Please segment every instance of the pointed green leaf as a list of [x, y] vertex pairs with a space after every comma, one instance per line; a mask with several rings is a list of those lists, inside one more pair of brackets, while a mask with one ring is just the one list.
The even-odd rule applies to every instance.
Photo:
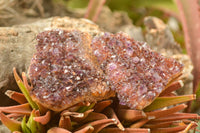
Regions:
[[83, 106], [79, 108], [77, 112], [82, 113], [86, 111], [87, 110], [87, 106]]
[[19, 87], [21, 91], [24, 95], [26, 98], [28, 102], [31, 106], [32, 108], [37, 110], [38, 109], [39, 109], [37, 105], [32, 99], [29, 94], [29, 92], [28, 92], [26, 87], [25, 87], [23, 82], [17, 73], [15, 68], [13, 68], [13, 70], [14, 76], [18, 86], [19, 86]]
[[37, 133], [37, 124], [34, 120], [33, 118], [35, 117], [34, 111], [35, 111], [34, 109], [31, 113], [31, 114], [27, 123], [27, 125], [30, 129], [32, 133]]
[[88, 110], [92, 109], [95, 105], [95, 103], [93, 103], [88, 106], [84, 106], [80, 107], [78, 111], [76, 112], [83, 113]]
[[151, 104], [144, 109], [146, 111], [150, 111], [161, 108], [176, 104], [185, 102], [190, 101], [196, 99], [196, 95], [183, 95], [183, 96], [163, 97], [159, 97], [154, 100]]
[[29, 118], [28, 123], [27, 121], [27, 125], [30, 129], [32, 133], [39, 133], [37, 132], [42, 133], [46, 132], [45, 131], [44, 128], [40, 123], [35, 121], [34, 118], [34, 117], [38, 117], [37, 113], [35, 113], [39, 110], [35, 111], [37, 110], [33, 110], [30, 117]]
[[21, 124], [22, 130], [23, 133], [31, 133], [31, 131], [27, 125], [26, 124], [26, 116], [24, 116], [24, 117]]

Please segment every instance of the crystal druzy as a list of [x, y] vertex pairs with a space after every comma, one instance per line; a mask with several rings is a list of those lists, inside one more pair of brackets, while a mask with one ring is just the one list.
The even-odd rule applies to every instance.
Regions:
[[60, 111], [81, 102], [87, 101], [90, 102], [94, 102], [114, 96], [116, 93], [121, 105], [126, 105], [133, 109], [142, 109], [151, 103], [166, 87], [171, 81], [180, 75], [183, 67], [182, 65], [172, 58], [167, 58], [158, 53], [151, 50], [146, 43], [137, 42], [124, 33], [119, 33], [115, 34], [107, 33], [103, 35], [92, 38], [88, 33], [84, 33], [76, 30], [66, 31], [57, 29], [57, 30], [46, 31], [41, 33], [37, 36], [38, 43], [36, 47], [37, 52], [33, 56], [29, 70], [29, 76], [33, 87], [30, 91], [30, 94], [35, 101], [38, 102], [48, 108], [56, 111]]
[[156, 52], [151, 50], [147, 44], [136, 41], [131, 38], [126, 34], [121, 32], [116, 34], [106, 33], [102, 36], [93, 38], [91, 46], [94, 55], [97, 59], [99, 65], [105, 74], [105, 78], [110, 84], [111, 89], [116, 92], [121, 105], [126, 105], [133, 109], [142, 109], [151, 103], [166, 87], [172, 80], [176, 78], [180, 75], [183, 68], [183, 65], [178, 62], [172, 58], [167, 58]]
[[30, 94], [34, 100], [42, 105], [55, 111], [60, 111], [64, 109], [74, 105], [80, 102], [88, 101], [90, 102], [94, 102], [105, 98], [106, 99], [115, 94], [108, 86], [103, 75], [102, 71], [97, 67], [91, 54], [91, 50], [90, 46], [91, 40], [89, 34], [76, 31], [71, 31], [55, 30], [53, 31], [47, 31], [40, 33], [37, 37], [38, 44], [36, 46], [37, 51], [32, 59], [31, 64], [29, 70], [29, 75], [33, 88], [30, 92]]

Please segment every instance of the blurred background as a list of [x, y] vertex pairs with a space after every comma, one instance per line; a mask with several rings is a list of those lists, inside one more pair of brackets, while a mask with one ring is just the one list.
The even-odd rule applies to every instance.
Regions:
[[[34, 22], [40, 20], [56, 16], [67, 16], [77, 18], [84, 18], [89, 19], [100, 26], [100, 27], [106, 31], [114, 33], [122, 31], [127, 33], [136, 40], [148, 42], [152, 49], [156, 50], [167, 56], [174, 57], [185, 65], [185, 71], [184, 69], [183, 79], [185, 86], [176, 93], [187, 94], [196, 93], [198, 99], [200, 92], [198, 88], [199, 74], [199, 58], [200, 51], [198, 38], [200, 35], [198, 34], [200, 27], [197, 25], [197, 28], [193, 28], [197, 24], [200, 22], [199, 13], [199, 0], [124, 0], [0, 0], [0, 27], [6, 27]], [[194, 110], [198, 111], [198, 102], [195, 102]]]
[[[143, 21], [146, 16], [155, 16], [161, 19], [168, 24], [171, 30], [175, 36], [176, 41], [180, 44], [183, 49], [184, 47], [184, 39], [179, 19], [178, 10], [176, 3], [172, 0], [164, 0], [166, 1], [160, 0], [122, 0], [124, 1], [118, 0], [105, 0], [104, 6], [104, 10], [103, 8], [100, 13], [101, 14], [107, 15], [108, 18], [115, 17], [117, 22], [109, 21], [111, 23], [121, 23], [122, 26], [128, 23], [132, 23], [137, 26], [141, 27], [144, 33], [144, 23]], [[86, 12], [89, 0], [0, 0], [0, 25], [1, 27], [32, 22], [38, 19], [46, 18], [54, 16], [69, 16], [78, 18], [83, 17]], [[101, 20], [97, 18], [97, 23], [100, 23], [100, 21], [105, 21], [103, 22], [108, 23], [108, 20]], [[116, 14], [110, 14], [117, 11], [122, 13]], [[98, 3], [94, 8], [98, 7]], [[121, 20], [123, 16], [125, 20]], [[105, 27], [105, 23], [103, 28], [109, 28]], [[121, 16], [119, 15], [124, 14]]]
[[[157, 51], [168, 57], [172, 57], [185, 65], [184, 69], [182, 77], [181, 77], [184, 84], [182, 88], [175, 92], [180, 95], [196, 94], [197, 100], [193, 102], [189, 102], [187, 112], [191, 112], [200, 113], [200, 89], [199, 85], [200, 73], [200, 32], [200, 0], [0, 0], [0, 27], [9, 27], [17, 25], [33, 23], [45, 19], [58, 16], [62, 17], [69, 16], [67, 17], [88, 19], [89, 22], [97, 24], [103, 31], [115, 33], [122, 31], [128, 34], [137, 41], [147, 42], [153, 50]], [[3, 94], [9, 88], [5, 88], [2, 81], [0, 81], [0, 97], [6, 101], [0, 101], [0, 106], [7, 106], [13, 104], [13, 100], [7, 100], [9, 98]], [[13, 86], [8, 86], [15, 89], [16, 85], [15, 81], [12, 82]], [[1, 32], [0, 37], [4, 36]]]

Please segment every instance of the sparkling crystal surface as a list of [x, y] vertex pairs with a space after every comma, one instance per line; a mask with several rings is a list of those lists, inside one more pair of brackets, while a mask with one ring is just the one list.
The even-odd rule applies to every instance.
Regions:
[[112, 96], [116, 93], [121, 105], [126, 105], [133, 109], [142, 109], [151, 103], [165, 88], [172, 80], [181, 74], [183, 66], [175, 60], [171, 58], [167, 58], [151, 50], [146, 43], [137, 42], [124, 33], [110, 34], [112, 33], [105, 33], [104, 35], [95, 37], [92, 39], [89, 34], [74, 30], [73, 31], [55, 30], [41, 32], [37, 37], [38, 43], [36, 46], [37, 51], [32, 59], [29, 71], [29, 75], [33, 88], [30, 93], [34, 100], [51, 109], [57, 111], [59, 111], [71, 106], [80, 102], [87, 101], [92, 102], [108, 98]]
[[51, 109], [57, 111], [59, 111], [78, 103], [86, 101], [93, 102], [98, 100], [105, 99], [115, 94], [111, 92], [109, 87], [108, 87], [100, 69], [95, 66], [96, 65], [93, 60], [90, 56], [90, 50], [89, 46], [91, 42], [90, 37], [87, 33], [83, 33], [78, 31], [72, 31], [54, 30], [52, 31], [47, 31], [40, 33], [37, 37], [38, 43], [36, 46], [37, 51], [32, 59], [31, 64], [29, 70], [29, 75], [33, 88], [30, 93], [34, 100]]
[[[158, 53], [151, 50], [146, 43], [137, 42], [132, 39], [127, 35], [123, 33], [111, 34], [112, 33], [107, 33], [101, 37], [97, 37], [93, 39], [91, 46], [101, 68], [104, 72], [106, 76], [106, 80], [108, 80], [111, 86], [117, 94], [118, 97], [121, 104], [126, 105], [133, 109], [142, 109], [151, 103], [165, 88], [168, 83], [179, 75], [180, 75], [183, 67], [180, 63], [171, 58], [167, 58]], [[98, 57], [95, 53], [98, 49]]]

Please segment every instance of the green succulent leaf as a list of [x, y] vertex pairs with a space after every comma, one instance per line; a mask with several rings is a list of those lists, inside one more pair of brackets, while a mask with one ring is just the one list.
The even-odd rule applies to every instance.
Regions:
[[13, 132], [14, 131], [21, 131], [21, 123], [20, 122], [9, 118], [1, 112], [0, 113], [0, 118], [2, 123], [9, 129]]
[[76, 112], [83, 113], [88, 110], [92, 109], [95, 105], [95, 103], [93, 103], [88, 106], [84, 106], [80, 107], [78, 111]]
[[163, 97], [159, 97], [154, 100], [151, 104], [144, 109], [146, 111], [150, 111], [165, 107], [181, 103], [189, 101], [196, 99], [196, 95], [182, 95], [184, 96], [179, 96]]
[[27, 125], [30, 129], [32, 133], [37, 133], [37, 122], [35, 122], [33, 118], [35, 117], [34, 110], [33, 110], [31, 114], [27, 123]]
[[32, 108], [37, 110], [38, 109], [39, 109], [37, 105], [32, 99], [30, 96], [28, 91], [23, 82], [17, 73], [15, 67], [13, 70], [15, 79], [17, 83], [17, 84], [19, 87], [21, 91], [24, 95], [26, 98], [28, 102]]
[[30, 129], [26, 124], [26, 116], [24, 116], [21, 124], [22, 130], [23, 133], [32, 133]]

